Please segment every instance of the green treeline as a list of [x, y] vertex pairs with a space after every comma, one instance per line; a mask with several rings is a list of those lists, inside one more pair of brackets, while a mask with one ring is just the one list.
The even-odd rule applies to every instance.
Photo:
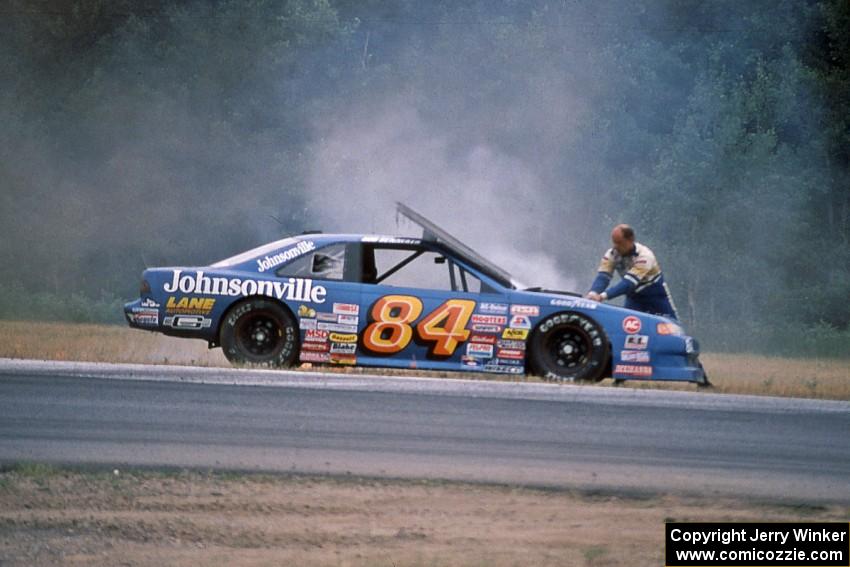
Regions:
[[[344, 222], [328, 227], [322, 201], [355, 201], [370, 190], [365, 178], [407, 188], [401, 196], [384, 189], [387, 204], [416, 191], [424, 177], [468, 181], [420, 197], [449, 204], [443, 224], [463, 237], [464, 215], [510, 220], [519, 250], [544, 252], [581, 292], [589, 285], [613, 224], [628, 221], [660, 258], [683, 319], [708, 348], [842, 355], [850, 351], [850, 3], [843, 0], [613, 0], [609, 1], [213, 0], [186, 2], [110, 0], [9, 0], [0, 10], [4, 29], [0, 43], [0, 316], [107, 321], [118, 299], [135, 296], [140, 271], [147, 265], [202, 265], [285, 233], [315, 228], [361, 230]], [[473, 211], [451, 207], [452, 196], [496, 185], [497, 199], [484, 193]], [[392, 170], [403, 156], [420, 168], [415, 176]], [[328, 172], [341, 182], [327, 193]]]

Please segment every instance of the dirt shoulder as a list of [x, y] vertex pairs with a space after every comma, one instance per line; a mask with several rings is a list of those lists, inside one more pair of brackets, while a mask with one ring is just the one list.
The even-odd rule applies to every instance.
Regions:
[[650, 498], [480, 485], [295, 476], [246, 475], [190, 472], [168, 473], [145, 471], [91, 472], [33, 465], [8, 468], [0, 474], [0, 564], [5, 565], [263, 566], [296, 565], [341, 566], [400, 566], [627, 565], [663, 565], [664, 521], [846, 521], [850, 509], [833, 506], [787, 506], [729, 500], [701, 499], [662, 495]]

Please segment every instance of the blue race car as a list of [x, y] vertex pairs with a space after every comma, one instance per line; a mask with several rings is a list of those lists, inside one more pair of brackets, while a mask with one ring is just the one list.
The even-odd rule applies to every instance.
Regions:
[[309, 233], [273, 242], [205, 267], [152, 268], [144, 271], [140, 299], [124, 305], [129, 326], [178, 337], [204, 339], [211, 348], [220, 346], [231, 363], [287, 367], [303, 362], [315, 363], [535, 375], [558, 381], [597, 381], [609, 376], [615, 379], [678, 380], [709, 384], [700, 362], [698, 344], [673, 320], [586, 300], [578, 294], [522, 287], [505, 272], [411, 209], [399, 203], [399, 211], [423, 228], [422, 238]]

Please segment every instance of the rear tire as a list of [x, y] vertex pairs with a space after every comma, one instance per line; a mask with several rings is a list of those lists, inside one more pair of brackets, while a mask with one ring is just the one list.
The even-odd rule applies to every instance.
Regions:
[[529, 363], [533, 372], [545, 379], [565, 382], [598, 381], [603, 380], [610, 353], [607, 337], [599, 324], [580, 313], [569, 312], [555, 314], [542, 321], [535, 330], [530, 339]]
[[262, 299], [249, 299], [234, 306], [226, 315], [220, 329], [220, 340], [225, 357], [233, 364], [240, 365], [244, 364], [275, 367], [291, 367], [296, 360], [299, 350], [299, 329], [292, 315], [278, 303]]

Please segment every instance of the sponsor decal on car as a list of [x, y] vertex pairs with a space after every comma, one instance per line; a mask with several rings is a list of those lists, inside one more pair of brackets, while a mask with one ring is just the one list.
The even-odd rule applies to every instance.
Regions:
[[166, 316], [163, 320], [163, 325], [177, 329], [194, 330], [210, 327], [212, 322], [211, 319], [196, 315], [176, 315], [172, 316]]
[[509, 307], [507, 304], [487, 302], [483, 302], [479, 304], [479, 311], [483, 313], [490, 314], [507, 314]]
[[472, 324], [472, 330], [476, 332], [483, 333], [488, 333], [497, 334], [502, 331], [502, 327], [496, 325]]
[[323, 285], [315, 285], [311, 279], [290, 278], [286, 281], [276, 281], [210, 276], [206, 276], [203, 271], [198, 270], [191, 274], [182, 275], [184, 270], [173, 270], [173, 280], [164, 284], [163, 288], [166, 293], [176, 293], [227, 296], [245, 296], [262, 295], [276, 298], [282, 300], [318, 303], [324, 303], [327, 291]]
[[330, 347], [329, 343], [325, 342], [304, 342], [301, 346], [301, 350], [320, 352], [328, 352]]
[[643, 335], [628, 335], [625, 339], [624, 348], [629, 349], [642, 349], [644, 350], [648, 348], [649, 340], [649, 336]]
[[131, 313], [132, 321], [139, 326], [159, 326], [159, 313], [157, 309], [143, 308], [133, 308]]
[[539, 316], [539, 307], [534, 305], [512, 305], [509, 312], [513, 315], [524, 315], [534, 317]]
[[492, 364], [484, 365], [484, 370], [488, 372], [500, 373], [507, 374], [523, 374], [524, 372], [522, 366], [513, 366]]
[[630, 334], [634, 334], [639, 333], [642, 327], [641, 321], [638, 317], [632, 316], [628, 316], [622, 320], [622, 327], [625, 332]]
[[261, 273], [274, 268], [284, 263], [299, 257], [306, 253], [313, 251], [316, 247], [314, 241], [300, 241], [295, 246], [275, 255], [267, 256], [261, 259], [257, 259], [258, 269]]
[[526, 342], [518, 340], [499, 340], [497, 344], [498, 344], [499, 348], [511, 349], [526, 350]]
[[598, 302], [581, 298], [571, 298], [569, 299], [554, 299], [550, 300], [550, 305], [555, 306], [575, 308], [586, 309], [592, 310], [597, 308]]
[[509, 328], [504, 330], [502, 334], [502, 339], [517, 340], [525, 340], [529, 334], [529, 330], [525, 329], [517, 329]]
[[144, 298], [140, 303], [140, 307], [145, 308], [153, 308], [158, 309], [161, 305], [155, 301], [151, 298]]
[[481, 362], [479, 358], [467, 355], [463, 355], [461, 358], [462, 365], [470, 367], [477, 367], [481, 366]]
[[300, 305], [298, 311], [298, 315], [301, 317], [316, 318], [316, 310], [305, 305]]
[[525, 351], [516, 349], [499, 349], [496, 355], [498, 359], [499, 358], [521, 360], [525, 358]]
[[496, 325], [504, 326], [507, 321], [507, 317], [498, 315], [491, 315], [473, 314], [471, 318], [473, 324]]
[[357, 333], [357, 327], [350, 325], [343, 325], [334, 323], [320, 322], [317, 325], [317, 329], [331, 331], [342, 333]]
[[510, 325], [508, 325], [512, 328], [525, 329], [531, 329], [531, 323], [529, 317], [524, 315], [513, 315], [511, 318]]
[[332, 342], [341, 343], [356, 343], [358, 339], [357, 335], [352, 333], [345, 334], [339, 333], [331, 333], [329, 337]]
[[356, 365], [357, 359], [355, 355], [347, 354], [331, 354], [330, 359], [331, 364], [347, 365]]
[[637, 350], [633, 351], [625, 350], [621, 352], [621, 360], [625, 362], [633, 362], [650, 363], [650, 353], [644, 350]]
[[370, 243], [391, 244], [398, 244], [417, 245], [421, 243], [420, 239], [396, 237], [381, 236], [373, 235], [367, 235], [362, 237], [362, 242]]
[[512, 366], [524, 366], [524, 360], [520, 359], [507, 359], [497, 358], [492, 361], [498, 364]]
[[306, 331], [305, 336], [305, 341], [318, 342], [327, 342], [329, 335], [329, 331], [311, 329]]
[[359, 317], [355, 315], [345, 315], [341, 314], [337, 316], [338, 318], [337, 322], [341, 324], [358, 325], [359, 321]]
[[473, 335], [469, 338], [469, 342], [475, 343], [494, 344], [496, 343], [496, 336], [492, 335]]
[[468, 343], [466, 349], [467, 355], [475, 357], [484, 358], [493, 358], [494, 347], [490, 345], [478, 343]]
[[178, 297], [171, 296], [167, 298], [166, 307], [166, 313], [194, 315], [208, 315], [212, 311], [216, 301], [214, 298]]
[[330, 361], [330, 354], [326, 352], [322, 353], [302, 350], [299, 357], [302, 362], [311, 362], [324, 363]]
[[319, 312], [315, 315], [318, 321], [331, 322], [335, 323], [338, 322], [338, 315], [331, 313]]
[[308, 330], [313, 330], [317, 329], [317, 320], [314, 318], [300, 318], [300, 328]]
[[333, 354], [354, 354], [357, 347], [356, 343], [332, 343], [330, 346], [330, 352]]
[[644, 377], [650, 377], [652, 374], [652, 366], [640, 365], [633, 365], [619, 364], [615, 366], [613, 373], [616, 374], [628, 375]]
[[359, 315], [360, 306], [358, 304], [340, 303], [333, 303], [333, 312], [337, 314], [350, 315]]

